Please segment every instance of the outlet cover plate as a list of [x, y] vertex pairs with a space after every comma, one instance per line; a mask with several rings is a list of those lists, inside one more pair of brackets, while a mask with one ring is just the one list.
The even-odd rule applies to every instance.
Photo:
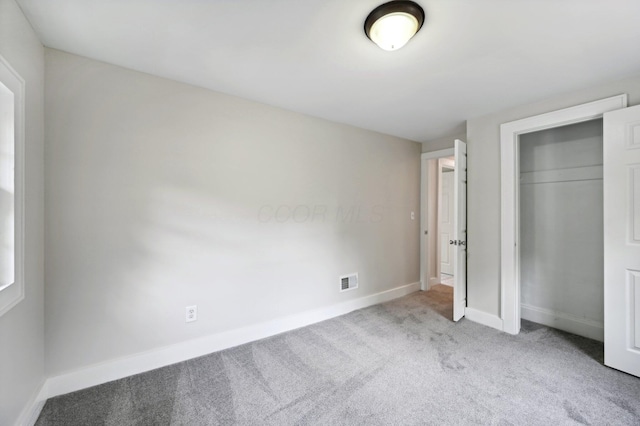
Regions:
[[193, 306], [188, 306], [186, 307], [185, 316], [185, 321], [188, 322], [192, 322], [197, 320], [197, 305], [191, 305]]

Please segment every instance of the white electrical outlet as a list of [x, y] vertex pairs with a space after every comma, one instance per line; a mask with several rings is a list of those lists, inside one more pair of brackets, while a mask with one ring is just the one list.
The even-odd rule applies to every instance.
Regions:
[[197, 305], [193, 305], [191, 306], [187, 306], [186, 309], [186, 322], [192, 322], [197, 320]]
[[410, 215], [411, 220], [415, 220], [415, 212], [412, 211]]

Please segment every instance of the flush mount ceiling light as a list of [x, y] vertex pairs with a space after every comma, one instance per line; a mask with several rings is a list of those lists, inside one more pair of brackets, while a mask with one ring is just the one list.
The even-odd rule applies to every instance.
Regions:
[[365, 21], [364, 29], [367, 37], [383, 49], [389, 51], [400, 49], [416, 34], [423, 24], [425, 16], [424, 11], [421, 6], [412, 1], [392, 1], [381, 5], [374, 9], [368, 16]]

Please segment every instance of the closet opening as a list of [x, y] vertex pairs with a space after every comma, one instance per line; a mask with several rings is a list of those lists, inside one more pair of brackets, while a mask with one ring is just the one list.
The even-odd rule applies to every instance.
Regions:
[[519, 235], [518, 243], [521, 318], [600, 341], [604, 340], [604, 266], [603, 181], [603, 119], [595, 119], [519, 135], [517, 148], [518, 204], [519, 215], [516, 231]]

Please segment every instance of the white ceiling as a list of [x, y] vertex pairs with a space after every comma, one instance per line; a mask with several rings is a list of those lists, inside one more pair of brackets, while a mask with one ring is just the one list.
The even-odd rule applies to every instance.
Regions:
[[45, 46], [323, 118], [422, 142], [464, 129], [464, 119], [640, 72], [640, 0], [419, 0], [427, 15], [424, 27], [403, 49], [391, 53], [380, 49], [364, 36], [363, 22], [370, 11], [385, 0], [17, 0]]

